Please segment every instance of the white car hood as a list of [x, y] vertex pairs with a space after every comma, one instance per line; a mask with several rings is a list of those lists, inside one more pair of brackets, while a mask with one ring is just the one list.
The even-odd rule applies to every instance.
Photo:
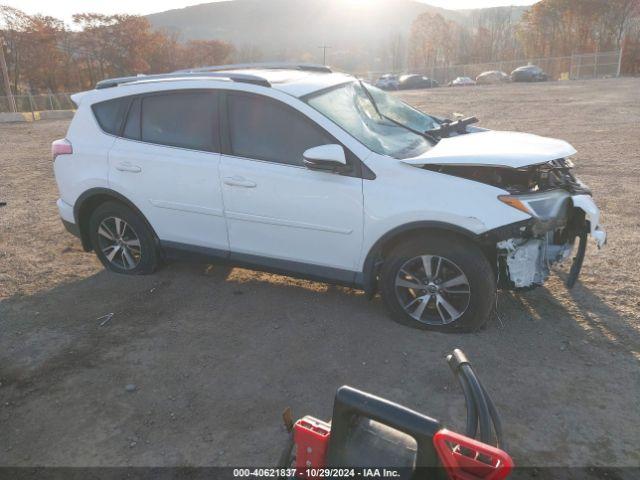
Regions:
[[441, 165], [473, 165], [500, 166], [518, 168], [543, 163], [575, 154], [576, 150], [567, 142], [560, 140], [531, 134], [515, 132], [486, 130], [442, 139], [432, 148], [420, 156], [401, 160], [402, 162], [414, 165], [436, 164]]

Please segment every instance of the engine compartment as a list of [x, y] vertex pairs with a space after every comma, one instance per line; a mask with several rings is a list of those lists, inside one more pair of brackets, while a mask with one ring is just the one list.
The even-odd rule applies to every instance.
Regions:
[[[495, 244], [499, 287], [506, 289], [528, 289], [542, 285], [549, 277], [552, 266], [570, 258], [578, 238], [585, 237], [591, 226], [585, 216], [585, 210], [574, 203], [574, 199], [591, 194], [590, 190], [572, 174], [573, 163], [567, 158], [559, 158], [544, 163], [518, 168], [487, 165], [448, 165], [432, 164], [422, 165], [423, 169], [475, 181], [502, 189], [513, 195], [524, 195], [528, 204], [535, 212], [531, 220], [514, 235], [500, 238]], [[573, 259], [571, 281], [575, 282], [581, 266], [584, 250], [580, 248], [577, 257]]]
[[590, 194], [589, 190], [571, 173], [573, 165], [569, 159], [560, 158], [544, 163], [520, 168], [502, 167], [478, 165], [443, 165], [431, 164], [425, 165], [421, 168], [441, 173], [471, 180], [501, 188], [513, 194], [532, 193], [542, 192], [560, 188], [564, 189], [574, 194], [583, 193]]

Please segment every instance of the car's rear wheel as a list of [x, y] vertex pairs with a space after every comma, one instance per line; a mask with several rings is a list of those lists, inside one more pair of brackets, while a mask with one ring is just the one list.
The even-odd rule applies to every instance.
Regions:
[[477, 245], [458, 237], [433, 234], [410, 239], [397, 245], [386, 257], [381, 273], [380, 288], [383, 301], [395, 320], [403, 324], [419, 328], [447, 331], [473, 331], [479, 329], [489, 318], [495, 297], [496, 285], [494, 272], [486, 257]]
[[117, 202], [106, 202], [97, 207], [90, 217], [89, 232], [93, 248], [102, 264], [111, 271], [124, 274], [146, 274], [151, 273], [157, 268], [159, 255], [153, 234], [147, 225], [137, 214], [127, 207]]

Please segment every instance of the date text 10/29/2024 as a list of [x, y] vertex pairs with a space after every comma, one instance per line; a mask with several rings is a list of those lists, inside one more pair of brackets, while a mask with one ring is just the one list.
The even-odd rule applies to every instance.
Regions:
[[280, 478], [298, 478], [302, 479], [325, 478], [394, 478], [402, 476], [397, 469], [381, 468], [282, 468], [238, 468], [233, 470], [233, 478], [249, 477]]

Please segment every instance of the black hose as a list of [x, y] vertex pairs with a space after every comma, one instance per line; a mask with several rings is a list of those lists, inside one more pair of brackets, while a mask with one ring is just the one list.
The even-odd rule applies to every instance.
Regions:
[[461, 371], [469, 383], [474, 400], [478, 411], [478, 415], [480, 435], [480, 440], [484, 443], [491, 444], [492, 440], [491, 419], [487, 403], [483, 393], [481, 385], [474, 372], [468, 364], [461, 365]]
[[476, 438], [476, 434], [478, 431], [478, 410], [476, 407], [476, 403], [473, 399], [473, 395], [471, 393], [471, 388], [467, 382], [467, 380], [459, 371], [456, 364], [451, 355], [447, 356], [447, 361], [453, 371], [453, 375], [456, 377], [464, 395], [464, 402], [467, 409], [467, 427], [465, 433], [466, 437]]
[[505, 447], [503, 437], [502, 424], [501, 419], [493, 402], [483, 385], [481, 385], [483, 393], [487, 403], [491, 417], [496, 437], [496, 446], [504, 451]]
[[480, 440], [484, 443], [493, 444], [494, 437], [493, 432], [495, 432], [495, 445], [501, 448], [504, 447], [501, 419], [493, 402], [473, 370], [469, 361], [464, 353], [460, 349], [455, 349], [452, 354], [447, 356], [447, 361], [464, 393], [467, 412], [467, 418], [466, 435], [471, 438], [475, 438], [479, 428]]

